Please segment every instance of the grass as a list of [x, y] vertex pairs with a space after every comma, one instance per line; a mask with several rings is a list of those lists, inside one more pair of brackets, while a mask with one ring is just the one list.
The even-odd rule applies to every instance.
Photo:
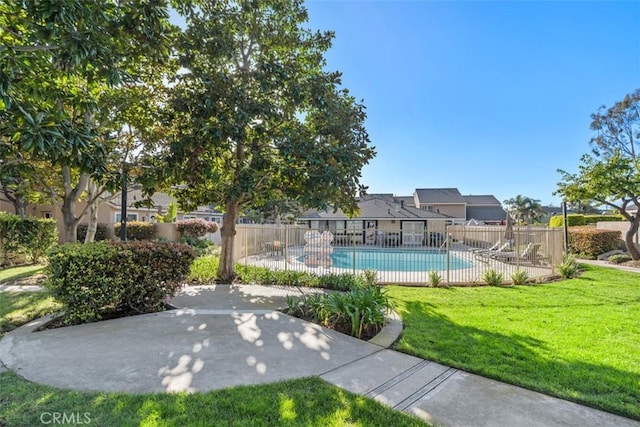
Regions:
[[0, 292], [0, 337], [5, 333], [30, 321], [60, 310], [62, 306], [53, 300], [46, 292]]
[[4, 282], [26, 278], [31, 276], [37, 273], [44, 271], [44, 266], [40, 264], [35, 264], [31, 265], [15, 267], [6, 269], [0, 270], [0, 285]]
[[633, 418], [640, 419], [640, 296], [640, 274], [583, 265], [585, 271], [579, 278], [538, 286], [451, 288], [422, 288], [390, 287], [388, 295], [393, 298], [405, 324], [404, 334], [396, 345], [398, 350], [482, 375]]
[[124, 426], [286, 426], [290, 425], [355, 426], [385, 425], [402, 426], [422, 426], [426, 424], [413, 417], [390, 409], [375, 401], [358, 396], [333, 386], [316, 377], [248, 387], [238, 387], [217, 391], [189, 394], [148, 394], [136, 395], [120, 393], [97, 393], [66, 391], [28, 382], [10, 372], [0, 375], [0, 424], [9, 426], [38, 425], [51, 420], [51, 413], [73, 414], [89, 425]]

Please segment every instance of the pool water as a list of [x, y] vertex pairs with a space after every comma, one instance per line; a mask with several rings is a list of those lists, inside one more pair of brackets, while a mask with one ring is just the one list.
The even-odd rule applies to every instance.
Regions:
[[[352, 248], [335, 248], [332, 255], [333, 267], [349, 269], [354, 269], [354, 260], [356, 270], [395, 271], [419, 271], [446, 270], [448, 265], [451, 270], [472, 267], [472, 263], [445, 251], [431, 250], [374, 249]], [[298, 261], [304, 262], [304, 255]]]

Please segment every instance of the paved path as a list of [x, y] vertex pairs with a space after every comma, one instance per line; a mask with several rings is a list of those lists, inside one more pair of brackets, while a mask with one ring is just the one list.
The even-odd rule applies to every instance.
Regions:
[[137, 393], [171, 391], [204, 391], [239, 385], [257, 384], [316, 375], [333, 384], [444, 426], [607, 426], [640, 427], [638, 422], [506, 384], [501, 383], [361, 341], [283, 314], [276, 310], [285, 306], [285, 295], [315, 292], [319, 290], [278, 287], [217, 285], [187, 288], [171, 302], [182, 308], [164, 312], [38, 332], [32, 332], [45, 322], [40, 320], [8, 333], [0, 342], [0, 362], [29, 380], [65, 389], [117, 391]]

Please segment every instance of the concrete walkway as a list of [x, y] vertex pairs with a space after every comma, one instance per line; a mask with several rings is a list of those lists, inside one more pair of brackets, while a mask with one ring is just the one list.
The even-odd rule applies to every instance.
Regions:
[[443, 426], [605, 426], [640, 427], [639, 422], [484, 378], [359, 340], [283, 314], [277, 310], [285, 306], [285, 295], [315, 292], [319, 290], [278, 287], [217, 285], [187, 288], [171, 302], [180, 309], [164, 312], [38, 332], [34, 332], [47, 318], [39, 320], [8, 333], [0, 342], [0, 363], [28, 380], [65, 389], [134, 392], [205, 391], [240, 385], [257, 384], [316, 375], [333, 384]]

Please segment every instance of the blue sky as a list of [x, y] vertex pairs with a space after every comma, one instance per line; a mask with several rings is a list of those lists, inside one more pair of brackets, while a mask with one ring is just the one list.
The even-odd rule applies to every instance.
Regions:
[[463, 1], [332, 1], [312, 0], [307, 2], [310, 28], [335, 31], [334, 45], [327, 54], [327, 69], [343, 71], [343, 84], [367, 106], [367, 128], [378, 155], [363, 171], [363, 181], [370, 191], [409, 195], [417, 187], [457, 187], [464, 194], [493, 194], [501, 201], [521, 194], [557, 205], [560, 200], [552, 195], [559, 180], [558, 168], [575, 172], [581, 155], [589, 151], [590, 117], [601, 105], [609, 106], [640, 86], [640, 2]]

